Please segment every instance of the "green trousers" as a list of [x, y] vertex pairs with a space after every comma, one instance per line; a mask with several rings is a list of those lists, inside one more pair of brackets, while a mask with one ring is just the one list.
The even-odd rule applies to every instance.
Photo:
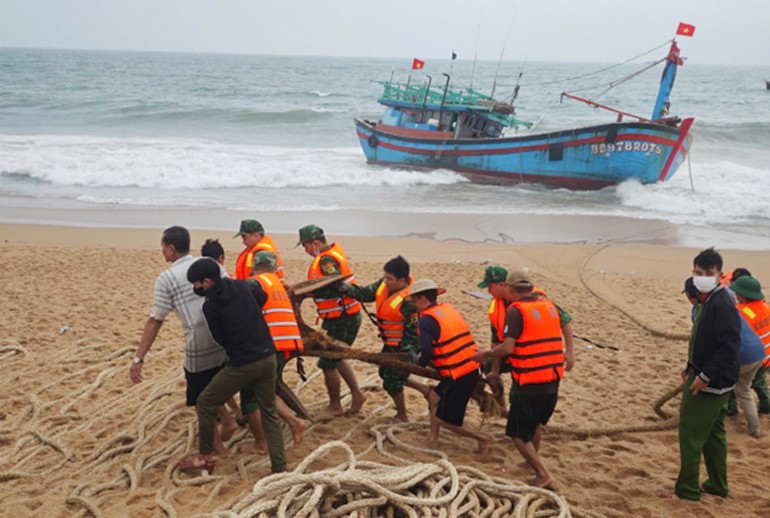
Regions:
[[276, 367], [276, 357], [272, 354], [260, 360], [240, 367], [225, 366], [217, 373], [198, 398], [197, 409], [199, 424], [199, 450], [201, 454], [209, 454], [213, 452], [214, 429], [216, 425], [216, 408], [223, 404], [243, 388], [259, 404], [262, 414], [262, 424], [268, 448], [273, 473], [286, 471], [286, 458], [282, 431], [275, 405]]
[[767, 384], [767, 375], [770, 370], [770, 367], [762, 367], [756, 373], [752, 381], [751, 387], [757, 394], [759, 401], [759, 413], [770, 413], [770, 391]]
[[701, 488], [699, 484], [699, 478], [701, 455], [704, 459], [708, 477], [703, 486], [704, 491], [724, 497], [728, 495], [727, 472], [727, 445], [724, 424], [729, 394], [714, 395], [701, 392], [694, 397], [689, 390], [693, 379], [691, 376], [685, 384], [680, 409], [679, 437], [680, 455], [680, 470], [675, 487], [675, 493], [680, 498], [690, 500], [700, 500]]

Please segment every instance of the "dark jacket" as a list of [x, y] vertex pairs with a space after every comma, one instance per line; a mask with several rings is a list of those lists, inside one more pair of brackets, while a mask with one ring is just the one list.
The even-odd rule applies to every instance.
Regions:
[[740, 370], [740, 341], [741, 317], [731, 296], [726, 289], [720, 286], [710, 293], [708, 299], [704, 302], [698, 318], [696, 326], [693, 330], [694, 336], [691, 359], [687, 367], [693, 370], [694, 374], [700, 376], [708, 385], [702, 392], [720, 394], [730, 391], [738, 379]]
[[237, 280], [223, 278], [206, 292], [206, 300], [203, 305], [203, 312], [213, 337], [225, 350], [229, 358], [229, 366], [238, 367], [252, 363], [275, 353], [275, 347], [267, 325], [262, 314], [262, 306], [268, 297], [260, 285]]

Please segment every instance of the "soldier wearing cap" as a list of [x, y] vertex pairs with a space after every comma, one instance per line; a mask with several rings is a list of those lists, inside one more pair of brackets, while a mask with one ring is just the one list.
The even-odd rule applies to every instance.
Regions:
[[507, 287], [506, 299], [511, 302], [506, 314], [503, 344], [493, 349], [477, 353], [474, 358], [481, 361], [491, 357], [504, 358], [510, 364], [513, 383], [510, 395], [510, 408], [506, 432], [536, 476], [529, 484], [539, 487], [547, 487], [553, 484], [553, 479], [542, 463], [538, 454], [542, 425], [547, 424], [556, 406], [558, 398], [558, 387], [564, 371], [565, 355], [563, 350], [562, 325], [558, 309], [552, 302], [534, 293], [534, 284], [528, 270], [521, 268], [509, 272], [506, 281]]
[[418, 362], [422, 367], [431, 364], [442, 378], [436, 388], [430, 388], [426, 395], [430, 409], [430, 430], [426, 445], [432, 449], [437, 448], [440, 428], [444, 427], [456, 434], [477, 440], [480, 453], [485, 454], [489, 452], [493, 439], [491, 435], [481, 433], [462, 427], [468, 402], [480, 378], [480, 365], [473, 357], [478, 348], [467, 323], [457, 310], [451, 304], [438, 302], [436, 297], [446, 291], [430, 279], [420, 279], [412, 285], [408, 298], [412, 300], [419, 314], [418, 331], [421, 351]]
[[[319, 318], [323, 320], [322, 327], [330, 337], [337, 339], [352, 346], [362, 322], [361, 303], [351, 297], [341, 294], [337, 287], [331, 286], [314, 291], [313, 298], [316, 304]], [[352, 270], [342, 248], [336, 243], [328, 243], [322, 228], [312, 224], [299, 228], [299, 241], [297, 246], [302, 245], [306, 253], [314, 258], [308, 270], [308, 280], [318, 279], [325, 276], [342, 275], [351, 276], [343, 282], [350, 284], [355, 282]], [[333, 416], [343, 415], [340, 390], [341, 386], [340, 377], [344, 380], [351, 393], [351, 404], [349, 412], [353, 415], [360, 410], [366, 399], [359, 387], [352, 365], [348, 361], [319, 358], [318, 367], [322, 369], [329, 399], [329, 405], [320, 413]]]
[[241, 220], [239, 230], [233, 237], [241, 237], [245, 248], [240, 254], [236, 261], [235, 274], [235, 279], [244, 280], [250, 277], [253, 266], [253, 257], [256, 252], [260, 250], [271, 252], [276, 255], [276, 274], [283, 284], [285, 275], [282, 261], [277, 248], [270, 236], [266, 235], [263, 225], [259, 221], [252, 219]]
[[759, 399], [759, 405], [758, 412], [764, 414], [770, 414], [770, 393], [766, 380], [768, 371], [770, 371], [770, 307], [765, 300], [759, 281], [750, 275], [746, 275], [738, 278], [730, 284], [730, 288], [735, 294], [738, 301], [737, 307], [741, 315], [748, 323], [763, 343], [765, 354], [764, 361], [752, 380], [751, 387], [757, 394]]
[[[416, 356], [419, 351], [417, 332], [417, 313], [413, 303], [405, 299], [408, 295], [414, 281], [410, 274], [410, 264], [400, 255], [386, 262], [383, 267], [383, 277], [368, 286], [361, 286], [343, 283], [340, 287], [341, 292], [362, 302], [374, 302], [379, 336], [383, 342], [382, 354], [402, 352], [407, 352]], [[392, 398], [396, 407], [396, 414], [391, 421], [408, 422], [408, 417], [403, 387], [407, 385], [423, 393], [428, 392], [425, 385], [409, 379], [409, 373], [404, 371], [381, 366], [378, 372], [383, 381], [383, 387]]]

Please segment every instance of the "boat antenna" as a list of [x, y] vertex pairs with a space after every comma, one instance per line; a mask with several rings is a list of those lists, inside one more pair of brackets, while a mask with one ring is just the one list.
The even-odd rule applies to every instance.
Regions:
[[392, 67], [391, 75], [389, 83], [391, 86], [393, 82], [393, 79], [395, 71], [395, 66]]
[[510, 104], [512, 108], [516, 99], [518, 96], [520, 88], [520, 81], [521, 79], [528, 60], [528, 56], [527, 54], [523, 63], [515, 84]]
[[503, 46], [500, 55], [495, 73], [493, 81], [493, 84], [491, 92], [490, 97], [494, 97], [497, 84], [497, 80], [500, 68], [504, 53], [505, 49], [505, 46]]
[[493, 81], [493, 85], [490, 97], [494, 97], [495, 92], [497, 84], [497, 80], [499, 73], [505, 50], [505, 42], [507, 42], [511, 34], [515, 17], [515, 12], [514, 14], [514, 18], [512, 18], [505, 38], [504, 43], [501, 49], [500, 55], [494, 77]]
[[483, 12], [483, 6], [480, 10], [479, 20], [477, 28], [476, 40], [475, 45], [474, 52], [474, 56], [471, 74], [469, 86], [469, 90], [471, 90], [473, 86], [473, 81], [477, 60], [478, 45], [479, 41], [481, 27], [481, 23]]

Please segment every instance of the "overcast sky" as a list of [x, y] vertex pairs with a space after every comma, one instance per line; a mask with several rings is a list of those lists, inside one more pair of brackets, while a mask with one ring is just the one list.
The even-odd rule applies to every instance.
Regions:
[[341, 0], [0, 0], [0, 47], [29, 47], [300, 55], [423, 58], [448, 58], [453, 48], [461, 59], [498, 59], [504, 48], [504, 60], [617, 62], [637, 55], [673, 37], [679, 21], [696, 25], [695, 38], [680, 38], [680, 47], [690, 63], [759, 65], [770, 67], [770, 0]]

